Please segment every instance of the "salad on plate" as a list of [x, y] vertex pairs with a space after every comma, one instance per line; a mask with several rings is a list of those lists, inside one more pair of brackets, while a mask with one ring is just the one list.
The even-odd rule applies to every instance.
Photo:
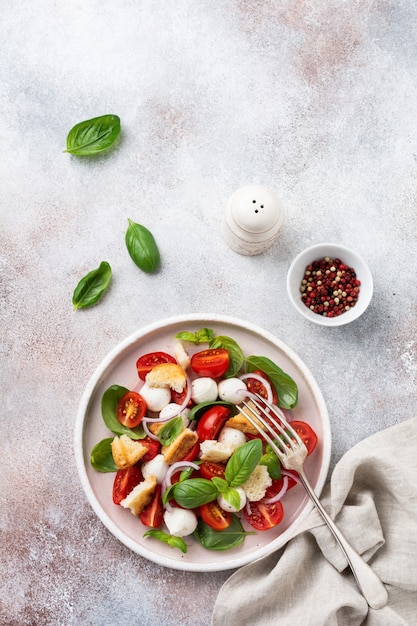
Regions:
[[215, 335], [211, 329], [203, 328], [195, 332], [182, 332], [173, 337], [171, 352], [159, 351], [138, 355], [136, 363], [138, 383], [132, 390], [115, 383], [105, 390], [101, 402], [102, 418], [111, 435], [98, 442], [91, 451], [90, 462], [95, 471], [115, 473], [111, 497], [115, 506], [122, 507], [138, 518], [138, 531], [154, 540], [161, 541], [183, 552], [187, 551], [186, 537], [192, 536], [207, 550], [229, 550], [242, 544], [247, 535], [273, 528], [281, 522], [285, 514], [285, 494], [299, 482], [297, 473], [283, 469], [273, 451], [245, 416], [240, 406], [242, 400], [255, 393], [281, 408], [306, 445], [309, 454], [313, 453], [317, 443], [317, 435], [307, 422], [293, 419], [291, 411], [298, 403], [298, 389], [295, 381], [268, 357], [251, 355], [246, 357], [237, 342], [229, 336]]

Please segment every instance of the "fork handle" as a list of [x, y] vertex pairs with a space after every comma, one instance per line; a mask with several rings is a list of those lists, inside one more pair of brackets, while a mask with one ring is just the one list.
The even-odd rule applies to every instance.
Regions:
[[354, 549], [346, 539], [325, 510], [308, 481], [303, 471], [298, 471], [301, 480], [309, 496], [315, 505], [322, 518], [329, 528], [346, 558], [357, 584], [369, 606], [374, 609], [380, 609], [386, 605], [388, 597], [387, 591], [381, 580], [371, 568]]

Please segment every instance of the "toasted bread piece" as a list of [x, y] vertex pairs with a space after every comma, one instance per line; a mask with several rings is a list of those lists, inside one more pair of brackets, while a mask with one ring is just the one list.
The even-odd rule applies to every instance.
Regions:
[[185, 350], [181, 341], [177, 341], [174, 347], [174, 355], [177, 361], [184, 370], [185, 370], [190, 366], [190, 362], [191, 360], [189, 356]]
[[265, 495], [266, 490], [272, 483], [272, 479], [269, 474], [266, 466], [262, 465], [257, 465], [247, 481], [241, 485], [249, 501], [260, 501]]
[[172, 464], [184, 458], [184, 456], [188, 453], [198, 440], [198, 436], [197, 433], [187, 428], [185, 428], [175, 440], [169, 446], [162, 446], [161, 451], [167, 463]]
[[137, 441], [132, 440], [126, 435], [124, 434], [120, 437], [116, 436], [111, 444], [112, 455], [115, 463], [119, 469], [126, 469], [132, 466], [140, 460], [147, 452], [148, 448]]
[[151, 387], [161, 387], [170, 388], [178, 392], [182, 392], [186, 384], [186, 373], [180, 365], [171, 363], [163, 363], [155, 366], [152, 369], [146, 376], [146, 383]]
[[[243, 414], [239, 413], [239, 414], [235, 416], [228, 419], [225, 424], [226, 427], [234, 428], [242, 432], [250, 434], [257, 435], [258, 431]], [[261, 423], [260, 425], [261, 428], [264, 429]]]
[[235, 448], [232, 444], [224, 443], [220, 442], [216, 440], [208, 440], [201, 442], [200, 447], [201, 453], [200, 458], [202, 461], [223, 462], [227, 461], [234, 452]]
[[148, 426], [149, 430], [155, 435], [158, 435], [160, 431], [164, 426], [167, 423], [165, 422], [156, 422], [152, 423], [149, 423]]
[[123, 507], [131, 510], [132, 514], [138, 516], [149, 503], [150, 503], [157, 484], [157, 478], [153, 475], [149, 475], [145, 480], [140, 483], [129, 493], [127, 497], [120, 502]]

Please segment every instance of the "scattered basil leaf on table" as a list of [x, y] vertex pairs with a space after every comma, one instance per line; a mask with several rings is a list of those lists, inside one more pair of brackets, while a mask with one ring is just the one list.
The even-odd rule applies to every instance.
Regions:
[[125, 434], [132, 439], [143, 439], [145, 436], [145, 432], [141, 426], [131, 429], [121, 424], [117, 418], [117, 407], [119, 402], [123, 395], [129, 391], [127, 388], [114, 384], [105, 391], [102, 397], [101, 408], [103, 420], [108, 429], [115, 434], [119, 436]]
[[227, 550], [242, 544], [246, 535], [254, 535], [257, 533], [250, 531], [244, 531], [243, 527], [239, 519], [236, 515], [232, 514], [232, 521], [229, 527], [220, 531], [215, 530], [200, 520], [194, 534], [195, 537], [205, 549], [221, 551], [222, 550]]
[[98, 471], [103, 472], [117, 472], [118, 468], [114, 462], [111, 448], [111, 444], [114, 438], [107, 438], [102, 440], [94, 446], [91, 452], [90, 457], [90, 461], [93, 468]]
[[134, 222], [130, 219], [128, 219], [129, 224], [126, 232], [125, 239], [126, 246], [130, 256], [136, 265], [145, 272], [150, 273], [154, 272], [160, 268], [160, 255], [158, 247], [152, 234], [147, 228], [140, 224]]
[[72, 301], [75, 310], [81, 308], [86, 308], [94, 304], [99, 301], [107, 289], [111, 280], [112, 272], [110, 265], [105, 261], [103, 261], [98, 268], [90, 272], [81, 279], [74, 291]]
[[116, 140], [120, 133], [120, 118], [116, 115], [109, 114], [87, 120], [76, 124], [70, 131], [67, 136], [65, 152], [81, 156], [90, 156], [101, 152], [108, 149]]
[[250, 356], [246, 358], [246, 372], [250, 373], [258, 369], [262, 371], [269, 377], [277, 392], [279, 401], [278, 405], [283, 408], [292, 409], [297, 405], [298, 399], [298, 387], [294, 380], [273, 362], [269, 358], [261, 356]]

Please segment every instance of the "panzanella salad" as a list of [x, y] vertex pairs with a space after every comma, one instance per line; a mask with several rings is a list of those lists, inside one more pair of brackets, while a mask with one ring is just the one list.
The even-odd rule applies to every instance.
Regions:
[[[136, 364], [138, 383], [134, 390], [115, 384], [105, 391], [102, 398], [102, 417], [112, 435], [96, 444], [91, 453], [91, 464], [99, 472], [115, 472], [112, 495], [114, 504], [129, 510], [148, 530], [143, 534], [186, 552], [188, 547], [183, 538], [192, 534], [205, 549], [226, 550], [241, 545], [246, 535], [272, 528], [280, 523], [284, 515], [282, 500], [286, 492], [298, 482], [297, 473], [283, 469], [278, 459], [240, 409], [240, 403], [250, 393], [256, 393], [285, 411], [295, 407], [298, 400], [298, 389], [294, 380], [266, 356], [245, 356], [236, 341], [226, 336], [215, 336], [212, 330], [204, 328], [197, 332], [181, 332], [173, 338], [172, 353], [160, 351], [139, 355]], [[291, 420], [292, 425], [302, 438], [310, 455], [316, 446], [317, 436], [306, 422]]]

